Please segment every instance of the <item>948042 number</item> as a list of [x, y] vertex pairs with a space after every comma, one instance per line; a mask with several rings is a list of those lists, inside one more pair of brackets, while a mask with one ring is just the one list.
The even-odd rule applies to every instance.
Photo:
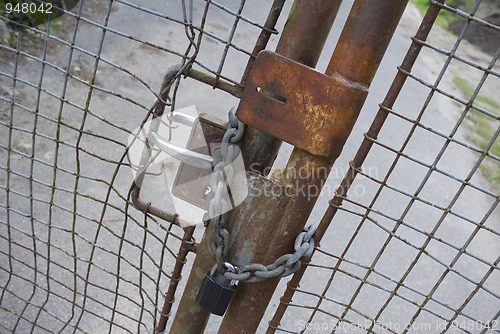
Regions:
[[41, 3], [26, 2], [22, 3], [18, 3], [12, 4], [14, 3], [7, 2], [5, 5], [5, 10], [7, 14], [15, 13], [32, 14], [38, 13], [51, 14], [52, 12], [52, 4], [43, 2]]

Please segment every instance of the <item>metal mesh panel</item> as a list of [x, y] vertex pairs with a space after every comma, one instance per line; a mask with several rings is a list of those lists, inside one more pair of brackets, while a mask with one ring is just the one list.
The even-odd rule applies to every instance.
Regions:
[[[246, 67], [233, 65], [237, 70], [225, 70], [228, 62], [246, 63], [251, 57], [258, 35], [263, 31], [263, 48], [273, 30], [263, 27], [270, 4], [256, 14], [252, 7], [244, 12], [246, 2], [184, 1], [119, 1], [80, 1], [74, 9], [56, 20], [34, 27], [2, 17], [3, 22], [11, 25], [14, 32], [11, 42], [1, 45], [0, 80], [2, 92], [0, 99], [0, 264], [0, 327], [7, 332], [151, 332], [157, 322], [176, 261], [185, 261], [177, 255], [184, 232], [180, 227], [142, 213], [131, 206], [129, 190], [133, 178], [126, 155], [129, 137], [150, 116], [149, 109], [156, 99], [164, 74], [170, 66], [178, 64], [190, 65], [199, 76], [217, 86], [222, 81], [241, 89], [240, 79]], [[190, 79], [188, 85], [177, 82], [170, 107], [185, 106], [200, 93], [222, 96], [210, 87]], [[215, 102], [205, 102], [206, 111], [224, 113]], [[163, 199], [144, 193], [145, 199], [161, 207]], [[238, 26], [253, 32], [251, 39], [240, 34]]]
[[[425, 18], [388, 93], [364, 138], [320, 224], [319, 231], [329, 227], [302, 279], [292, 279], [269, 326], [271, 332], [400, 333], [441, 333], [448, 332], [481, 333], [500, 332], [498, 322], [500, 301], [499, 280], [499, 194], [498, 172], [500, 168], [499, 147], [500, 121], [498, 103], [484, 97], [499, 94], [500, 74], [498, 67], [500, 27], [478, 15], [479, 0], [470, 13], [432, 2], [460, 18], [460, 34], [446, 46], [442, 27], [434, 27], [427, 42], [425, 36], [430, 27]], [[469, 44], [464, 39], [470, 29], [477, 33], [478, 27], [493, 33], [493, 53], [472, 58]], [[421, 47], [421, 52], [415, 63], [415, 55]], [[460, 85], [468, 82], [467, 89]]]

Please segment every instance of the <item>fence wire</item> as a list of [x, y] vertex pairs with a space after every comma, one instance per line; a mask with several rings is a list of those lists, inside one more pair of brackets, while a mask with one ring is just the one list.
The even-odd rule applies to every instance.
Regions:
[[[179, 246], [194, 243], [193, 231], [166, 221], [135, 209], [131, 202], [130, 186], [133, 178], [127, 152], [136, 130], [151, 117], [150, 108], [158, 99], [163, 76], [169, 66], [181, 64], [188, 76], [179, 76], [169, 102], [169, 109], [195, 104], [222, 118], [230, 106], [236, 105], [255, 56], [278, 31], [274, 28], [285, 1], [244, 1], [83, 1], [62, 17], [34, 27], [23, 18], [15, 21], [4, 14], [1, 20], [12, 28], [11, 38], [0, 46], [0, 287], [0, 327], [7, 332], [32, 333], [91, 333], [110, 332], [151, 333], [160, 321], [164, 300], [175, 307], [172, 285], [176, 286], [186, 255]], [[448, 45], [438, 37], [442, 32], [435, 26], [427, 40], [421, 33], [430, 26], [421, 25], [410, 48], [422, 48], [409, 68], [404, 61], [390, 90], [317, 229], [324, 238], [307, 267], [292, 278], [272, 314], [268, 332], [430, 333], [451, 332], [478, 333], [500, 332], [499, 246], [500, 156], [499, 58], [500, 25], [478, 14], [485, 5], [479, 0], [469, 12], [431, 1], [431, 11], [437, 8], [460, 20], [461, 28], [453, 44]], [[494, 50], [488, 61], [465, 52], [465, 37], [478, 27], [494, 32], [498, 38], [490, 40]], [[143, 193], [146, 204], [161, 207], [165, 201], [153, 187]], [[365, 190], [361, 197], [348, 192], [358, 186]], [[152, 175], [150, 185], [159, 181]]]
[[[179, 64], [189, 67], [194, 77], [228, 89], [232, 93], [241, 91], [244, 67], [236, 71], [225, 70], [228, 62], [247, 63], [266, 44], [272, 34], [275, 21], [266, 21], [267, 15], [255, 17], [251, 9], [245, 15], [246, 0], [220, 3], [215, 1], [82, 1], [60, 18], [39, 24], [31, 24], [28, 13], [16, 20], [3, 11], [2, 20], [11, 30], [10, 38], [1, 43], [0, 80], [1, 85], [0, 110], [1, 201], [0, 226], [0, 320], [1, 331], [25, 333], [101, 333], [105, 332], [152, 333], [159, 320], [164, 298], [173, 303], [173, 296], [168, 294], [169, 285], [177, 284], [181, 276], [174, 266], [184, 264], [186, 254], [178, 253], [182, 239], [191, 244], [192, 230], [186, 232], [175, 224], [145, 214], [132, 207], [129, 191], [133, 178], [126, 155], [129, 137], [150, 115], [150, 106], [157, 100], [163, 76], [169, 67]], [[176, 107], [178, 93], [184, 89], [180, 76], [171, 95], [170, 108]], [[204, 94], [212, 94], [212, 88], [202, 84], [190, 83], [191, 95], [205, 89]], [[154, 205], [162, 206], [162, 199], [154, 192], [143, 196]], [[239, 33], [241, 25], [253, 33], [251, 38]], [[280, 11], [284, 1], [275, 1], [272, 5]], [[143, 63], [147, 71], [138, 71]]]
[[[499, 332], [500, 303], [498, 254], [500, 185], [498, 181], [500, 119], [498, 102], [486, 99], [484, 94], [499, 93], [500, 26], [477, 16], [481, 1], [477, 1], [470, 13], [431, 0], [431, 8], [424, 19], [394, 80], [346, 174], [331, 200], [318, 229], [320, 234], [330, 225], [325, 235], [335, 241], [323, 241], [305, 272], [300, 272], [291, 280], [269, 325], [268, 332], [397, 333], [443, 333], [447, 332], [482, 333]], [[464, 38], [470, 28], [479, 26], [496, 37], [490, 40], [494, 51], [484, 64], [464, 56]], [[436, 7], [460, 17], [460, 31], [454, 43], [447, 48], [432, 43], [443, 31], [434, 29], [426, 40]], [[416, 89], [426, 93], [427, 98], [413, 101], [408, 99]], [[363, 197], [348, 195], [359, 185], [368, 190]], [[435, 68], [435, 77], [428, 78], [420, 66]], [[463, 82], [473, 82], [466, 88], [459, 86]], [[450, 80], [459, 88], [450, 86]]]

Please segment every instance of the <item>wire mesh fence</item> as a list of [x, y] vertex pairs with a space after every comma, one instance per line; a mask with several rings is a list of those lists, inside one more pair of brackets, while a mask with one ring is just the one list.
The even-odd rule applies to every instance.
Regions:
[[[116, 1], [80, 1], [72, 11], [67, 11], [61, 18], [33, 27], [10, 19], [5, 12], [1, 19], [13, 29], [10, 43], [1, 44], [1, 79], [2, 85], [1, 108], [1, 241], [1, 328], [9, 332], [152, 332], [160, 314], [184, 231], [176, 225], [145, 215], [131, 206], [129, 190], [133, 177], [125, 154], [129, 137], [150, 115], [149, 109], [157, 97], [163, 76], [169, 67], [176, 64], [189, 64], [195, 70], [211, 73], [214, 80], [227, 81], [238, 87], [244, 68], [229, 71], [223, 66], [228, 62], [244, 63], [248, 60], [260, 31], [275, 32], [263, 27], [266, 17], [242, 16], [245, 2], [222, 4], [209, 1], [169, 1], [160, 3]], [[188, 95], [182, 96], [181, 103], [193, 98], [196, 92], [212, 93], [211, 87], [191, 82]], [[153, 189], [144, 198], [162, 207], [164, 200]], [[256, 38], [241, 37], [235, 29], [243, 24]], [[177, 92], [183, 92], [178, 80], [170, 107], [175, 108]]]
[[[499, 26], [478, 15], [481, 2], [476, 2], [472, 10], [468, 13], [431, 1], [435, 5], [460, 17], [460, 33], [445, 47], [440, 36], [444, 32], [438, 27], [433, 29], [426, 42], [432, 9], [427, 13], [391, 86], [344, 177], [321, 221], [319, 231], [331, 224], [320, 247], [302, 278], [292, 280], [269, 326], [269, 332], [334, 332], [373, 333], [454, 332], [475, 333], [498, 332], [499, 305], [498, 274], [498, 214], [499, 190], [498, 177], [499, 111], [497, 102], [484, 100], [485, 94], [495, 94], [500, 86], [497, 60], [499, 56]], [[493, 33], [493, 52], [480, 58], [471, 59], [464, 38], [469, 30], [479, 26]], [[469, 82], [470, 88], [458, 88], [463, 79]], [[366, 190], [362, 197], [354, 191], [357, 187]], [[293, 312], [283, 312], [294, 308], [302, 310], [299, 315]], [[422, 99], [411, 98], [419, 89]]]
[[[4, 13], [1, 20], [10, 26], [12, 36], [0, 46], [0, 206], [0, 327], [7, 332], [131, 332], [155, 332], [165, 299], [175, 308], [174, 296], [167, 292], [173, 281], [183, 283], [176, 268], [182, 269], [186, 254], [178, 249], [195, 241], [192, 232], [177, 226], [178, 216], [171, 223], [136, 209], [131, 201], [132, 165], [127, 154], [138, 128], [150, 118], [153, 104], [162, 99], [160, 89], [166, 69], [179, 63], [187, 75], [178, 74], [167, 104], [171, 110], [194, 104], [221, 118], [237, 103], [255, 55], [272, 41], [287, 14], [280, 15], [286, 1], [162, 1], [84, 1], [59, 18], [37, 26], [28, 25], [25, 17], [15, 21]], [[455, 332], [475, 333], [500, 332], [499, 252], [500, 120], [499, 22], [488, 16], [489, 3], [478, 0], [467, 10], [431, 1], [428, 18], [440, 10], [455, 19], [459, 37], [444, 40], [445, 30], [435, 25], [428, 19], [419, 29], [387, 95], [371, 125], [351, 135], [363, 141], [343, 180], [333, 178], [328, 183], [337, 193], [325, 191], [317, 206], [327, 212], [310, 218], [323, 238], [306, 270], [298, 273], [287, 286], [281, 285], [282, 300], [271, 303], [268, 332], [323, 332], [376, 333]], [[142, 194], [148, 206], [164, 207], [170, 205], [160, 189], [167, 183], [159, 174], [147, 177]], [[489, 54], [475, 49], [465, 39], [480, 28], [493, 34]], [[163, 166], [175, 172], [177, 164]], [[197, 239], [204, 229], [197, 228]]]

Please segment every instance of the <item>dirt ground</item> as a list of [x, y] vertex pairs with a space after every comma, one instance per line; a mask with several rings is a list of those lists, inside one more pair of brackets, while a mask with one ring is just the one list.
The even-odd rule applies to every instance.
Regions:
[[[498, 37], [498, 33], [493, 29], [484, 26], [475, 22], [472, 22], [465, 35], [464, 38], [471, 43], [479, 47], [488, 54], [493, 55], [497, 50], [499, 44], [494, 42]], [[496, 26], [500, 26], [500, 13], [495, 13], [485, 18], [486, 21]], [[463, 27], [463, 24], [458, 23], [450, 26], [450, 31], [458, 35]]]

